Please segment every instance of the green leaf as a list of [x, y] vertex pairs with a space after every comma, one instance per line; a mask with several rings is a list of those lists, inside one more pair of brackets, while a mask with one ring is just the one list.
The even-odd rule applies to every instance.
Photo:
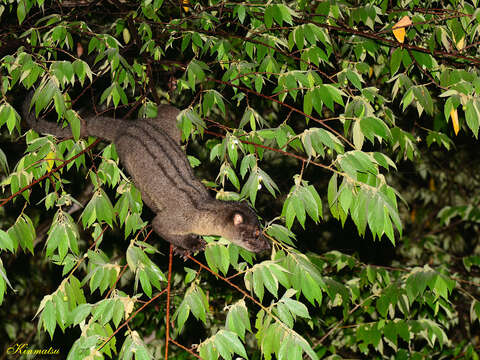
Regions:
[[14, 247], [17, 247], [19, 243], [23, 250], [29, 250], [33, 255], [33, 243], [36, 236], [35, 229], [31, 220], [27, 215], [23, 214], [23, 215], [19, 217], [13, 226], [9, 228], [7, 232], [14, 244]]
[[339, 189], [340, 194], [338, 198], [340, 204], [342, 208], [345, 213], [348, 213], [349, 210], [354, 198], [354, 194], [351, 187], [347, 182], [343, 182], [341, 187]]
[[8, 250], [14, 253], [15, 251], [14, 243], [9, 234], [2, 230], [0, 230], [0, 249]]
[[303, 201], [299, 198], [299, 194], [296, 194], [292, 196], [291, 201], [293, 204], [294, 211], [298, 221], [299, 221], [303, 228], [305, 228], [305, 224], [306, 216], [305, 209]]
[[368, 218], [368, 224], [371, 230], [374, 235], [380, 238], [383, 232], [384, 228], [384, 204], [380, 196], [375, 196], [370, 203], [373, 207], [373, 209], [369, 209]]
[[41, 315], [41, 319], [44, 327], [48, 332], [50, 335], [51, 339], [53, 339], [53, 335], [55, 330], [56, 324], [56, 316], [55, 307], [52, 300], [50, 299], [48, 300], [47, 300], [44, 308]]
[[320, 198], [318, 194], [313, 186], [309, 185], [308, 187], [303, 187], [299, 189], [301, 196], [305, 206], [305, 208], [308, 214], [315, 222], [319, 222], [319, 214], [321, 214], [321, 202]]
[[[0, 147], [0, 170], [7, 174], [9, 173], [9, 170], [8, 161], [5, 154]], [[1, 121], [0, 119], [0, 123], [1, 125]]]
[[275, 309], [278, 316], [282, 322], [286, 324], [289, 328], [293, 328], [294, 321], [292, 316], [289, 311], [287, 306], [284, 303], [280, 302], [278, 302], [276, 308], [273, 309]]
[[[261, 272], [262, 271], [254, 271], [256, 267], [254, 267], [251, 272], [253, 275], [253, 289], [255, 293], [261, 301], [263, 300], [264, 290], [263, 278]], [[245, 278], [245, 282], [249, 281], [248, 280], [246, 276]], [[247, 288], [249, 288], [249, 284], [246, 284]]]
[[190, 87], [193, 90], [195, 90], [195, 86], [196, 82], [200, 82], [204, 80], [206, 75], [205, 76], [204, 68], [208, 68], [205, 64], [199, 61], [198, 61], [192, 60], [194, 61], [191, 61], [187, 69], [187, 76]]
[[293, 32], [294, 40], [295, 38], [295, 43], [298, 49], [301, 50], [304, 48], [304, 36], [303, 25], [301, 26], [297, 26]]
[[232, 162], [232, 163], [235, 168], [237, 163], [238, 157], [238, 140], [232, 136], [230, 136], [229, 138], [228, 136], [227, 150], [229, 157]]
[[198, 346], [199, 353], [201, 358], [207, 360], [214, 360], [218, 359], [219, 355], [214, 342], [212, 338], [209, 338]]
[[264, 17], [264, 22], [266, 27], [269, 28], [272, 26], [273, 22], [273, 6], [267, 6], [265, 10]]
[[403, 49], [399, 47], [394, 50], [391, 55], [390, 60], [390, 72], [392, 76], [399, 70], [400, 64], [401, 64], [404, 52], [404, 49]]
[[218, 272], [218, 268], [225, 275], [228, 271], [229, 265], [230, 267], [229, 254], [228, 250], [225, 246], [213, 243], [207, 245], [205, 252], [205, 257], [207, 261], [208, 265], [214, 272]]
[[425, 272], [420, 269], [416, 268], [409, 275], [406, 281], [406, 291], [411, 304], [418, 296], [422, 296], [427, 287], [428, 282], [431, 277], [434, 276], [433, 272]]
[[250, 319], [249, 321], [248, 311], [244, 300], [240, 300], [229, 308], [226, 320], [226, 328], [231, 331], [235, 332], [244, 342], [245, 338], [245, 331], [247, 330], [251, 333]]
[[303, 25], [305, 36], [305, 37], [307, 40], [311, 45], [316, 45], [316, 39], [315, 34], [313, 30], [313, 24], [312, 24], [306, 23], [308, 24]]
[[17, 12], [17, 16], [19, 24], [22, 24], [25, 18], [28, 11], [26, 10], [27, 2], [25, 1], [20, 1], [19, 3], [18, 1]]
[[152, 292], [152, 287], [147, 274], [145, 270], [141, 269], [137, 273], [143, 290], [148, 297], [151, 298]]
[[361, 90], [362, 88], [362, 82], [364, 82], [360, 74], [357, 72], [347, 68], [346, 73], [345, 73], [348, 79], [357, 89]]
[[476, 100], [470, 100], [466, 103], [465, 108], [465, 117], [467, 124], [474, 134], [476, 138], [477, 136], [478, 138], [478, 132], [480, 124], [480, 102]]
[[71, 316], [73, 319], [73, 324], [77, 325], [86, 319], [89, 314], [90, 314], [92, 306], [91, 304], [79, 304], [72, 312]]
[[290, 245], [294, 244], [292, 240], [295, 240], [295, 234], [288, 229], [284, 227], [281, 225], [275, 224], [271, 224], [266, 230], [267, 234], [273, 237], [278, 240]]
[[174, 315], [174, 319], [178, 320], [177, 321], [177, 324], [178, 332], [181, 332], [186, 321], [187, 320], [190, 313], [190, 308], [188, 304], [184, 300], [181, 304], [177, 309], [177, 310]]
[[264, 286], [265, 286], [272, 295], [276, 298], [278, 297], [278, 280], [274, 274], [270, 269], [268, 266], [262, 266], [256, 271], [260, 271]]
[[265, 80], [264, 80], [263, 76], [257, 74], [255, 77], [255, 90], [259, 93], [261, 93], [264, 83]]
[[377, 137], [386, 141], [390, 140], [392, 136], [390, 130], [386, 124], [380, 119], [375, 117], [365, 117], [360, 120], [360, 127], [362, 132], [369, 141], [373, 144], [374, 142], [374, 138]]
[[372, 344], [375, 348], [376, 347], [378, 346], [381, 340], [381, 332], [377, 329], [377, 324], [373, 324], [371, 325], [362, 325], [358, 327], [356, 333], [357, 341], [361, 341], [366, 345]]
[[17, 125], [18, 127], [16, 111], [15, 110], [10, 104], [5, 104], [7, 105], [1, 105], [0, 108], [0, 125], [6, 123], [8, 129], [11, 134]]
[[310, 318], [307, 307], [302, 303], [296, 300], [290, 299], [286, 298], [288, 299], [283, 299], [283, 301], [288, 308], [290, 312], [296, 316], [299, 316], [305, 318]]
[[344, 106], [343, 100], [342, 98], [345, 94], [340, 90], [333, 86], [329, 84], [324, 84], [320, 86], [319, 91], [321, 95], [321, 99], [330, 110], [334, 111], [333, 105], [333, 101], [334, 102], [342, 106]]
[[431, 97], [430, 93], [426, 87], [424, 86], [416, 86], [412, 88], [415, 98], [430, 116], [433, 114], [433, 101]]
[[221, 356], [226, 359], [232, 359], [231, 354], [235, 353], [247, 359], [247, 355], [243, 345], [236, 334], [230, 331], [226, 330], [221, 330], [215, 335], [214, 340], [218, 350]]
[[408, 106], [413, 101], [414, 97], [413, 87], [411, 87], [405, 94], [401, 102], [403, 105], [403, 106], [402, 110], [405, 111], [405, 110]]
[[84, 227], [89, 226], [96, 220], [100, 221], [104, 221], [112, 227], [113, 225], [114, 215], [115, 217], [113, 206], [105, 193], [102, 189], [97, 190], [92, 198], [85, 208], [82, 214], [82, 222]]
[[202, 322], [206, 323], [206, 312], [207, 308], [206, 298], [202, 290], [198, 287], [192, 285], [192, 287], [189, 291], [185, 298], [186, 302], [189, 306], [195, 318], [202, 320]]
[[413, 50], [412, 52], [413, 56], [418, 63], [420, 67], [422, 67], [429, 70], [432, 70], [438, 66], [438, 65], [435, 59], [430, 54]]
[[[290, 25], [294, 24], [293, 23], [292, 16], [297, 16], [296, 15], [290, 8], [283, 4], [278, 4], [275, 6], [277, 6], [283, 20], [284, 21]], [[281, 23], [278, 24], [282, 25]]]
[[235, 9], [236, 9], [238, 16], [239, 19], [242, 24], [244, 23], [244, 21], [246, 14], [246, 10], [245, 6], [241, 5], [237, 5]]
[[253, 205], [255, 205], [256, 195], [258, 191], [260, 183], [258, 175], [259, 174], [255, 171], [251, 171], [249, 177], [243, 187], [241, 192], [241, 196], [244, 197], [248, 194]]
[[50, 102], [53, 98], [56, 92], [60, 92], [56, 84], [52, 79], [41, 88], [37, 89], [35, 92], [32, 100], [35, 104], [35, 113], [37, 117], [42, 109], [43, 110]]
[[2, 260], [0, 258], [0, 304], [2, 304], [3, 303], [4, 295], [6, 291], [6, 285], [8, 285], [12, 290], [13, 288], [7, 276]]

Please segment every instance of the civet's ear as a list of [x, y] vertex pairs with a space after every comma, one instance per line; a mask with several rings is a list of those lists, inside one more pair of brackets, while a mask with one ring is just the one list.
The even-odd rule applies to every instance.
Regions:
[[237, 226], [243, 223], [244, 221], [243, 215], [240, 213], [236, 212], [233, 216], [233, 222], [235, 226]]

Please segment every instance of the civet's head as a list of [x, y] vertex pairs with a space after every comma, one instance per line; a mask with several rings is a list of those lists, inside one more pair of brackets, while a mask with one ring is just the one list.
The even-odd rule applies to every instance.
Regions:
[[224, 212], [225, 226], [224, 233], [222, 236], [231, 241], [231, 242], [248, 250], [256, 253], [265, 251], [271, 249], [271, 245], [267, 238], [263, 234], [257, 216], [253, 209], [245, 202], [232, 202], [234, 203], [229, 203]]

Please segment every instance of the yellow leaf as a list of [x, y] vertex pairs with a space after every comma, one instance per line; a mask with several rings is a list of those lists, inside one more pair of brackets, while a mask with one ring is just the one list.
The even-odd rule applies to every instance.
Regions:
[[[187, 12], [190, 10], [189, 6], [183, 6], [184, 11]], [[189, 0], [183, 0], [182, 3], [188, 5], [189, 5]]]
[[407, 16], [405, 16], [397, 22], [393, 27], [392, 30], [394, 35], [398, 42], [403, 43], [406, 34], [405, 27], [406, 27], [412, 24], [411, 19]]
[[125, 44], [128, 44], [131, 38], [130, 33], [128, 29], [129, 28], [124, 28], [122, 32], [123, 37]]
[[47, 171], [49, 171], [53, 168], [54, 164], [54, 160], [56, 156], [56, 153], [51, 151], [46, 155], [45, 161], [46, 159], [47, 163]]
[[403, 43], [404, 41], [405, 35], [406, 33], [404, 28], [399, 28], [401, 29], [395, 29], [394, 28], [393, 33], [398, 42]]
[[465, 37], [462, 37], [457, 43], [456, 41], [456, 46], [458, 50], [462, 50], [464, 48], [465, 44]]
[[450, 116], [452, 120], [454, 130], [455, 134], [456, 135], [457, 135], [459, 131], [459, 127], [458, 116], [457, 109], [452, 109], [450, 112]]

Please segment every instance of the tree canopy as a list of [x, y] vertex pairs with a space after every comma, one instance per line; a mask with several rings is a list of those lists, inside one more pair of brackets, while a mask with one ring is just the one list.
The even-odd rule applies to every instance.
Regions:
[[[480, 11], [476, 0], [265, 1], [187, 0], [178, 1], [0, 0], [0, 190], [0, 338], [5, 339], [2, 357], [52, 347], [62, 359], [246, 358], [255, 359], [425, 359], [479, 359], [480, 340], [480, 171], [478, 135], [480, 123]], [[157, 116], [157, 105], [164, 103], [181, 108], [178, 125], [189, 161], [196, 174], [219, 200], [248, 200], [262, 220], [264, 233], [272, 243], [272, 254], [259, 257], [223, 239], [208, 237], [205, 251], [189, 256], [186, 261], [172, 255], [172, 248], [151, 230], [152, 213], [142, 202], [140, 193], [123, 169], [114, 144], [80, 136], [82, 117], [103, 114], [133, 121]], [[32, 107], [36, 114], [71, 129], [71, 138], [59, 139], [30, 130], [19, 112], [30, 90], [34, 92]]]

